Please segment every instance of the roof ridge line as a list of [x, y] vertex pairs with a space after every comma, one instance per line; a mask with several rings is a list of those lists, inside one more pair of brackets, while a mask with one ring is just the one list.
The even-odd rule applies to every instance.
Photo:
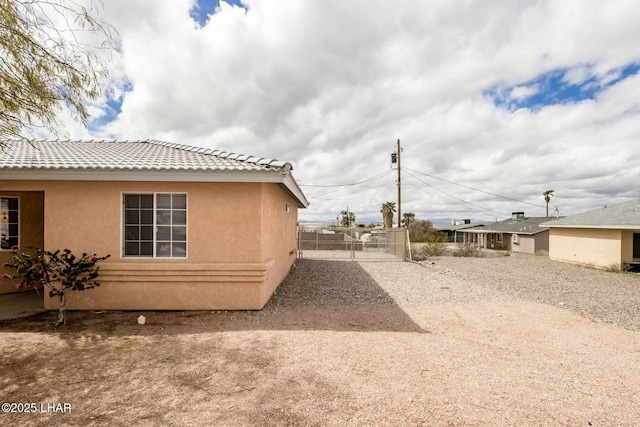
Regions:
[[250, 163], [259, 166], [282, 168], [287, 172], [293, 168], [290, 162], [279, 161], [278, 159], [266, 158], [223, 150], [212, 149], [188, 145], [153, 139], [150, 139], [145, 141], [137, 141], [140, 142], [145, 142], [177, 149], [209, 155], [223, 159], [229, 159], [244, 163]]

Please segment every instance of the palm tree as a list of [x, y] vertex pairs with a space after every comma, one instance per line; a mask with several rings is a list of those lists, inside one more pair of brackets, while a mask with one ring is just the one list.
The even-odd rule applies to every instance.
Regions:
[[406, 227], [410, 226], [408, 225], [415, 220], [415, 213], [411, 212], [406, 212], [402, 214], [404, 223], [404, 226]]
[[554, 195], [554, 190], [548, 190], [542, 193], [546, 204], [546, 217], [549, 217], [548, 207], [552, 196]]
[[385, 202], [382, 206], [381, 212], [383, 216], [383, 228], [392, 228], [393, 220], [393, 215], [396, 211], [396, 206], [395, 202]]
[[341, 225], [346, 227], [350, 227], [354, 222], [355, 224], [355, 213], [351, 211], [348, 211], [344, 210], [339, 213], [342, 217]]

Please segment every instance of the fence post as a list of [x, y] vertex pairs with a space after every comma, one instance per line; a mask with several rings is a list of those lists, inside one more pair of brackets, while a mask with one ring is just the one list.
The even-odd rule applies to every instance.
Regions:
[[353, 261], [355, 259], [354, 246], [354, 240], [352, 236], [350, 240], [351, 248], [351, 260]]

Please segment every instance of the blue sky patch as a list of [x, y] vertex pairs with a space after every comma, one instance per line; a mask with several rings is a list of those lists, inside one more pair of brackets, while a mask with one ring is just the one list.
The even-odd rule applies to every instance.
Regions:
[[[209, 16], [215, 14], [217, 9], [220, 4], [220, 0], [196, 0], [196, 4], [190, 11], [190, 15], [192, 19], [198, 23], [201, 27], [206, 25], [207, 21], [209, 20]], [[247, 7], [239, 0], [222, 0], [229, 4], [243, 8], [247, 11]]]
[[131, 82], [127, 81], [123, 86], [121, 95], [116, 98], [109, 97], [103, 109], [104, 115], [101, 116], [92, 120], [88, 124], [88, 130], [91, 132], [97, 132], [105, 125], [117, 119], [117, 116], [121, 113], [122, 103], [127, 92], [131, 92], [133, 90], [133, 86]]
[[604, 74], [597, 74], [592, 65], [586, 65], [554, 70], [541, 75], [529, 81], [509, 87], [496, 87], [484, 91], [483, 95], [490, 97], [496, 106], [510, 110], [516, 110], [522, 108], [536, 110], [549, 105], [575, 103], [586, 100], [595, 99], [598, 94], [605, 89], [633, 75], [637, 74], [640, 70], [640, 64], [633, 63], [620, 68], [610, 70]]

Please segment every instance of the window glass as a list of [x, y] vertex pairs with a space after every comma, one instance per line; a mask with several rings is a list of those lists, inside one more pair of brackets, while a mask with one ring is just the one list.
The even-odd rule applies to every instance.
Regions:
[[140, 236], [141, 240], [146, 241], [153, 241], [153, 226], [141, 226], [140, 229]]
[[172, 245], [172, 256], [175, 257], [186, 257], [186, 242], [174, 242]]
[[140, 206], [140, 196], [138, 195], [125, 195], [125, 209], [130, 208], [139, 208]]
[[12, 247], [19, 245], [19, 199], [16, 197], [0, 197], [0, 250], [11, 250]]
[[141, 195], [140, 198], [140, 207], [144, 209], [153, 209], [153, 195], [151, 194], [147, 194], [145, 195]]
[[156, 195], [156, 208], [161, 209], [171, 208], [171, 194], [160, 194]]
[[187, 243], [186, 244], [187, 232], [186, 228], [187, 220], [187, 194], [172, 194], [161, 193], [157, 194], [124, 194], [124, 240], [123, 244], [124, 256], [165, 257], [186, 257]]
[[172, 198], [172, 205], [173, 209], [185, 209], [186, 211], [186, 194], [174, 194]]
[[172, 224], [175, 225], [186, 225], [186, 210], [182, 210], [180, 211], [173, 211], [172, 214]]
[[171, 227], [167, 226], [158, 226], [156, 236], [157, 240], [168, 241], [172, 240], [171, 239]]
[[140, 240], [140, 227], [136, 226], [126, 226], [125, 231], [126, 229], [125, 240], [129, 241], [134, 240]]
[[156, 216], [156, 223], [160, 225], [170, 225], [171, 223], [171, 210], [158, 210]]
[[180, 226], [176, 226], [172, 227], [172, 240], [177, 241], [185, 241], [186, 243], [186, 227]]

